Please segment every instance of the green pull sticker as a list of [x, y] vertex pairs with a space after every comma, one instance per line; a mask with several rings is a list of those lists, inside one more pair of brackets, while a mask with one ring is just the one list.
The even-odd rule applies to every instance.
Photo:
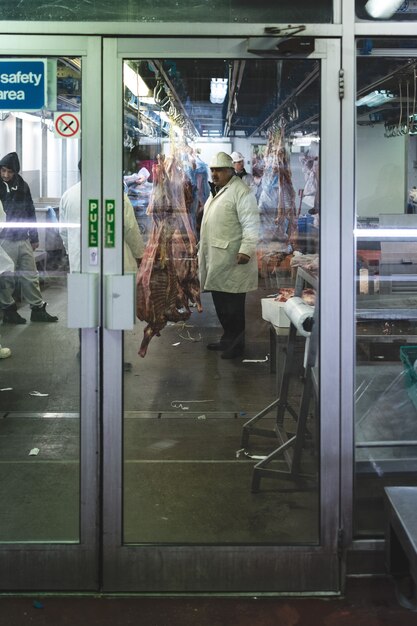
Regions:
[[98, 241], [99, 237], [98, 228], [98, 213], [99, 205], [98, 200], [94, 199], [89, 199], [89, 205], [88, 228], [88, 247], [98, 247]]
[[105, 248], [115, 248], [115, 200], [105, 200]]

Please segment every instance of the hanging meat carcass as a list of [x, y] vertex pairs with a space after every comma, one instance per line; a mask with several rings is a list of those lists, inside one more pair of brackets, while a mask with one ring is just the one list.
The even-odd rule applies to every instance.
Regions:
[[292, 181], [292, 176], [288, 154], [285, 146], [284, 125], [282, 121], [279, 126], [275, 125], [269, 129], [263, 175], [261, 183], [261, 192], [258, 205], [260, 210], [262, 229], [262, 240], [266, 243], [273, 241], [278, 242], [275, 246], [276, 250], [287, 253], [288, 245], [291, 244], [296, 226], [296, 196]]
[[261, 181], [261, 189], [258, 204], [260, 212], [261, 226], [261, 239], [263, 243], [267, 244], [273, 239], [276, 229], [275, 220], [277, 211], [278, 199], [278, 186], [279, 182], [278, 175], [278, 160], [273, 139], [270, 133], [263, 164], [263, 173]]
[[268, 130], [268, 140], [265, 153], [263, 174], [261, 182], [261, 192], [258, 203], [261, 221], [261, 243], [258, 249], [258, 262], [260, 275], [264, 276], [269, 273], [273, 274], [278, 266], [282, 266], [287, 256], [292, 252], [297, 234], [296, 213], [296, 196], [292, 181], [292, 176], [288, 154], [285, 147], [284, 128], [284, 122], [281, 121], [279, 125], [275, 124]]
[[137, 276], [137, 317], [147, 323], [139, 351], [140, 356], [145, 357], [150, 340], [155, 335], [159, 336], [161, 331], [169, 321], [176, 322], [187, 319], [191, 316], [190, 303], [196, 304], [199, 313], [202, 309], [200, 299], [196, 250], [196, 239], [190, 223], [185, 204], [184, 193], [184, 181], [181, 168], [175, 156], [167, 158], [160, 156], [153, 168], [153, 189], [147, 213], [153, 218], [151, 232]]
[[278, 139], [276, 149], [277, 153], [279, 185], [277, 214], [276, 221], [279, 237], [286, 238], [291, 247], [297, 234], [297, 228], [296, 219], [297, 215], [296, 204], [296, 195], [292, 180], [292, 175], [289, 156], [285, 145], [284, 128], [284, 124], [281, 124], [277, 139]]

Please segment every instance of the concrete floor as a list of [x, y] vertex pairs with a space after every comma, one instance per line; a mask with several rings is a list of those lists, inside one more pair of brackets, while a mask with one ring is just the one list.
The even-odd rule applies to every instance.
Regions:
[[[268, 290], [262, 288], [248, 298], [247, 362], [221, 360], [218, 354], [206, 350], [205, 345], [220, 335], [209, 294], [204, 294], [204, 314], [194, 312], [187, 325], [169, 325], [151, 343], [145, 360], [136, 356], [144, 324], [138, 324], [133, 331], [125, 333], [124, 361], [131, 364], [124, 373], [124, 541], [167, 542], [315, 543], [318, 538], [318, 491], [314, 490], [307, 493], [286, 479], [265, 479], [260, 494], [252, 494], [249, 487], [255, 459], [239, 453], [242, 424], [276, 399], [277, 377], [269, 370], [269, 325], [261, 319], [259, 299], [277, 288], [272, 284]], [[78, 415], [80, 384], [78, 331], [66, 328], [65, 279], [51, 276], [43, 293], [49, 310], [61, 318], [57, 324], [14, 326], [1, 325], [2, 344], [12, 348], [13, 356], [0, 363], [0, 399], [0, 465], [3, 479], [0, 483], [0, 500], [10, 505], [0, 509], [0, 541], [78, 541], [79, 431]], [[400, 477], [369, 474], [357, 477], [355, 513], [358, 534], [372, 535], [383, 531], [382, 486], [396, 482]], [[370, 439], [382, 436], [381, 411], [367, 412], [362, 406], [357, 432]], [[253, 438], [248, 452], [253, 458], [271, 452], [271, 439]], [[305, 447], [305, 459], [309, 465], [317, 459], [318, 443], [312, 440]], [[297, 407], [302, 386], [296, 380], [290, 401]], [[375, 377], [372, 394], [381, 393], [381, 383]], [[262, 422], [267, 429], [273, 425], [274, 413]], [[294, 420], [290, 417], [286, 421], [289, 433], [294, 427]], [[30, 313], [27, 306], [22, 306], [21, 313], [28, 319]], [[414, 413], [404, 422], [414, 428]], [[39, 456], [29, 456], [30, 449], [40, 448]], [[390, 371], [384, 370], [389, 380], [396, 376]], [[414, 476], [401, 476], [402, 481], [414, 480]], [[286, 468], [281, 459], [276, 466]], [[391, 437], [392, 429], [383, 436]]]
[[155, 597], [65, 597], [54, 596], [0, 597], [0, 624], [10, 626], [91, 626], [416, 626], [417, 614], [402, 607], [398, 602], [393, 582], [388, 578], [374, 579], [348, 579], [345, 595], [341, 598], [284, 598], [270, 597], [189, 597], [185, 598]]
[[[248, 321], [246, 357], [254, 362], [243, 363], [241, 359], [224, 361], [218, 353], [206, 350], [206, 344], [219, 336], [220, 332], [209, 293], [203, 295], [204, 313], [194, 312], [187, 324], [168, 325], [151, 343], [145, 360], [136, 355], [145, 324], [139, 322], [134, 330], [125, 333], [124, 361], [130, 364], [124, 375], [124, 541], [171, 542], [314, 543], [318, 541], [318, 492], [300, 493], [293, 481], [267, 479], [259, 495], [250, 493], [252, 469], [257, 460], [239, 453], [243, 424], [276, 398], [277, 379], [270, 371], [268, 324], [261, 319], [259, 300], [263, 292], [248, 296]], [[1, 363], [1, 391], [0, 460], [4, 479], [0, 484], [0, 499], [13, 504], [0, 510], [1, 541], [77, 541], [79, 529], [78, 511], [79, 467], [79, 404], [80, 382], [78, 331], [66, 328], [65, 292], [62, 277], [50, 278], [44, 291], [49, 310], [60, 317], [58, 324], [0, 325], [3, 344], [11, 347], [14, 355]], [[254, 437], [248, 454], [267, 455], [275, 446], [273, 440]], [[263, 426], [273, 430], [274, 417], [273, 412], [262, 421]], [[297, 381], [292, 391], [295, 404], [299, 402], [301, 387]], [[30, 311], [26, 304], [19, 310], [29, 321]], [[295, 421], [288, 416], [288, 430], [295, 429]], [[40, 449], [37, 457], [28, 454], [35, 448]], [[309, 459], [318, 454], [316, 449], [308, 452]], [[281, 459], [276, 467], [288, 469]]]

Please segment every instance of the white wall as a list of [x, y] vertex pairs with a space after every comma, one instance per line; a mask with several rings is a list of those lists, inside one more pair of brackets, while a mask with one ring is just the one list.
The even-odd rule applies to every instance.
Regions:
[[194, 147], [200, 149], [200, 157], [208, 164], [210, 163], [211, 157], [219, 151], [223, 151], [230, 155], [234, 151], [238, 151], [244, 155], [245, 169], [251, 173], [252, 169], [251, 159], [252, 155], [252, 146], [256, 144], [266, 144], [266, 139], [238, 137], [234, 137], [229, 140], [199, 140], [195, 142]]
[[203, 140], [199, 140], [194, 142], [194, 148], [200, 150], [200, 157], [208, 166], [212, 158], [215, 154], [221, 151], [225, 152], [229, 155], [232, 151], [232, 144], [228, 141]]
[[16, 151], [16, 118], [10, 114], [4, 121], [0, 121], [0, 142], [1, 150], [0, 159], [8, 153]]
[[42, 162], [42, 151], [40, 127], [40, 120], [34, 116], [30, 116], [33, 118], [30, 121], [26, 119], [22, 119], [22, 144], [21, 167], [22, 173], [25, 171], [40, 171]]
[[266, 139], [260, 138], [246, 138], [234, 137], [232, 140], [233, 144], [232, 151], [236, 151], [241, 153], [245, 157], [244, 160], [245, 168], [248, 173], [252, 173], [252, 161], [253, 145], [261, 144], [266, 145]]
[[[78, 164], [80, 139], [63, 139], [56, 137], [54, 133], [47, 130], [47, 162], [48, 166], [47, 179], [48, 183], [47, 196], [51, 198], [59, 198], [66, 189], [62, 189], [62, 150], [65, 141], [67, 152], [67, 188], [79, 180]], [[21, 173], [30, 186], [35, 203], [40, 194], [40, 181], [42, 162], [42, 140], [41, 119], [34, 115], [32, 120], [22, 119], [22, 138]], [[4, 121], [0, 121], [0, 159], [9, 152], [16, 151], [16, 118], [12, 113]]]
[[407, 201], [406, 184], [407, 161], [406, 156], [406, 141], [405, 136], [385, 138], [383, 125], [377, 125], [373, 127], [365, 126], [357, 126], [357, 159], [356, 166], [357, 188], [357, 212], [359, 217], [368, 217], [377, 216], [382, 213], [404, 213]]
[[54, 198], [60, 197], [64, 190], [61, 189], [61, 182], [62, 146], [63, 140], [55, 136], [53, 132], [48, 131], [47, 136], [47, 197]]

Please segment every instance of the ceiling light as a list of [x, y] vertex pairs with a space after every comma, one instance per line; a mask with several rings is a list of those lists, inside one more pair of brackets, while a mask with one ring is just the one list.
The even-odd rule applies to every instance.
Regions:
[[363, 228], [353, 229], [354, 236], [361, 239], [365, 238], [368, 239], [395, 238], [415, 239], [417, 236], [417, 228], [373, 228], [369, 229]]
[[367, 106], [369, 107], [378, 106], [387, 102], [394, 98], [394, 94], [387, 90], [375, 90], [364, 96], [356, 101], [356, 106]]
[[365, 6], [365, 9], [370, 16], [374, 18], [391, 18], [404, 2], [404, 0], [368, 0]]
[[313, 135], [305, 135], [303, 136], [297, 136], [292, 139], [292, 142], [294, 146], [301, 146], [308, 147], [310, 146], [312, 142], [319, 142], [320, 140], [317, 136]]
[[124, 84], [130, 91], [134, 96], [139, 97], [147, 97], [151, 95], [148, 87], [144, 81], [139, 74], [135, 71], [126, 63], [124, 63], [123, 68], [124, 80]]
[[216, 78], [212, 78], [210, 85], [210, 102], [217, 104], [222, 104], [224, 101], [226, 96], [228, 83], [228, 79]]

